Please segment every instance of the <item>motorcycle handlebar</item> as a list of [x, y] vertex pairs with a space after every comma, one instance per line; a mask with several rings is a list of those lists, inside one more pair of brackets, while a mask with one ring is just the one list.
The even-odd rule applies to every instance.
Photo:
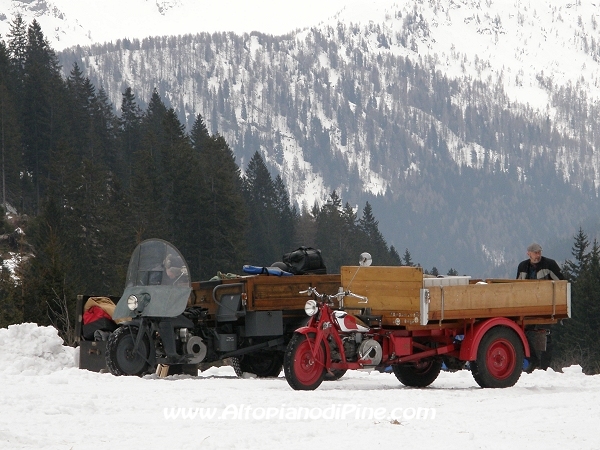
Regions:
[[343, 300], [345, 296], [352, 297], [359, 299], [363, 303], [368, 303], [368, 297], [355, 294], [350, 291], [344, 291], [340, 290], [338, 293], [330, 295], [320, 294], [315, 287], [308, 287], [307, 289], [299, 292], [301, 294], [313, 295], [319, 299], [323, 299], [324, 297], [329, 298], [335, 298], [339, 301]]

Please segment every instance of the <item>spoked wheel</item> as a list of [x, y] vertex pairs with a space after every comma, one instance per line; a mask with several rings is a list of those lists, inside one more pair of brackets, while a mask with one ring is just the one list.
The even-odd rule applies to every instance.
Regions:
[[107, 343], [106, 358], [107, 366], [112, 374], [117, 376], [124, 375], [133, 375], [140, 376], [149, 372], [149, 366], [148, 361], [150, 347], [147, 336], [143, 337], [136, 351], [134, 349], [138, 333], [138, 328], [133, 326], [124, 326], [119, 328], [114, 332], [110, 336]]
[[522, 343], [518, 335], [512, 330], [506, 327], [498, 326], [490, 329], [483, 337], [479, 345], [476, 361], [471, 363], [471, 371], [476, 382], [483, 388], [503, 388], [513, 386], [518, 380], [521, 374], [523, 365], [524, 352]]
[[315, 344], [314, 335], [294, 334], [287, 347], [284, 357], [284, 371], [286, 379], [291, 387], [296, 390], [314, 390], [322, 383], [325, 373], [325, 365], [326, 352], [323, 342], [315, 349]]
[[442, 365], [442, 361], [439, 359], [431, 359], [412, 363], [408, 363], [393, 365], [392, 368], [395, 375], [400, 382], [406, 386], [413, 387], [426, 387], [433, 383], [439, 375]]
[[240, 361], [240, 369], [244, 372], [254, 373], [258, 378], [267, 377], [276, 377], [280, 374], [282, 367], [283, 353], [273, 351], [269, 352], [263, 351], [265, 352], [258, 352], [244, 355]]

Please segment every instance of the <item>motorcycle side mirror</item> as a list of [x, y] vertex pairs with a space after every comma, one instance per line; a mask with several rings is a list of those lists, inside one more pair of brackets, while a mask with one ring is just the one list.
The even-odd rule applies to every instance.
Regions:
[[371, 254], [367, 252], [364, 252], [360, 255], [359, 260], [359, 266], [364, 267], [369, 267], [372, 263], [372, 258]]

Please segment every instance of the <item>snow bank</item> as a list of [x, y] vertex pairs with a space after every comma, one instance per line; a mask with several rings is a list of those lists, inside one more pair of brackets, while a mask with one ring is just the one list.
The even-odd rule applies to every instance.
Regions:
[[63, 345], [63, 340], [59, 337], [56, 329], [50, 326], [39, 326], [34, 323], [25, 323], [23, 324], [11, 325], [7, 328], [0, 329], [0, 376], [5, 376], [18, 374], [31, 376], [48, 374], [67, 368], [75, 367], [75, 349]]

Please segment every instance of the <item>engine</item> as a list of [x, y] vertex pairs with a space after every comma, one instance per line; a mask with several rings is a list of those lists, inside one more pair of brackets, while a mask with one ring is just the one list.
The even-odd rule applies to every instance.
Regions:
[[182, 353], [189, 357], [189, 364], [196, 364], [202, 362], [206, 357], [209, 349], [201, 337], [193, 335], [188, 328], [180, 328], [176, 330], [176, 339], [178, 342], [178, 346], [181, 350]]

